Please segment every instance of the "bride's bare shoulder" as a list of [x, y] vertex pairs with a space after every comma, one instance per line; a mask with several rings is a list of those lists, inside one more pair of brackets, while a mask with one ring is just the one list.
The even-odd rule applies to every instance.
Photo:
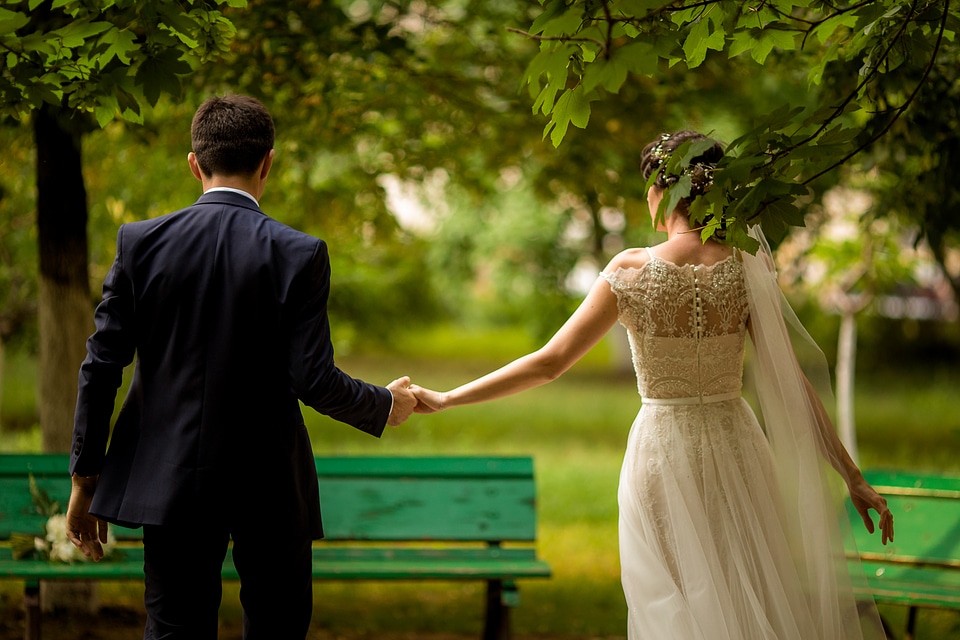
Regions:
[[623, 251], [613, 257], [604, 270], [607, 273], [613, 273], [620, 269], [640, 269], [649, 262], [650, 258], [648, 251], [644, 248], [631, 248]]

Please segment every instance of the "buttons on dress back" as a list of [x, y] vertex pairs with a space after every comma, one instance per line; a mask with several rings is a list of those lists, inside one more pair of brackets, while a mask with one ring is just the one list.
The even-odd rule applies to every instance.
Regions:
[[702, 332], [703, 328], [702, 323], [703, 319], [702, 306], [702, 299], [700, 293], [700, 285], [698, 273], [698, 266], [692, 265], [691, 270], [693, 278], [694, 292], [694, 322], [697, 341], [702, 337]]

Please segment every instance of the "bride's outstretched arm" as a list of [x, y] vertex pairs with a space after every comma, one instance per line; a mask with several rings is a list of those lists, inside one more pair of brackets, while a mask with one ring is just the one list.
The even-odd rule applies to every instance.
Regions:
[[447, 392], [438, 392], [414, 385], [410, 387], [419, 400], [415, 412], [428, 413], [457, 406], [483, 402], [507, 396], [542, 385], [555, 379], [565, 372], [603, 338], [617, 319], [617, 300], [607, 281], [599, 277], [579, 307], [551, 339], [540, 349], [515, 360], [499, 369]]
[[[802, 388], [803, 395], [810, 412], [816, 431], [812, 436], [819, 452], [838, 473], [846, 483], [852, 502], [870, 533], [874, 532], [875, 526], [868, 510], [873, 509], [879, 516], [879, 526], [883, 545], [894, 538], [893, 518], [886, 501], [864, 478], [861, 471], [851, 457], [837, 434], [833, 424], [817, 392], [803, 371], [791, 346], [783, 355], [787, 361], [781, 363], [783, 371], [795, 370], [797, 377], [788, 377], [793, 385], [798, 378]], [[757, 335], [758, 329], [750, 318], [747, 326], [752, 341], [756, 346], [761, 338]], [[786, 345], [790, 344], [782, 317], [777, 316], [780, 325], [778, 329], [783, 333]]]
[[832, 422], [819, 396], [805, 374], [801, 373], [803, 383], [819, 429], [825, 456], [846, 482], [852, 502], [870, 533], [874, 533], [874, 524], [869, 512], [870, 508], [878, 513], [882, 544], [892, 541], [894, 536], [893, 517], [886, 500], [866, 481], [860, 469], [851, 457], [837, 434]]

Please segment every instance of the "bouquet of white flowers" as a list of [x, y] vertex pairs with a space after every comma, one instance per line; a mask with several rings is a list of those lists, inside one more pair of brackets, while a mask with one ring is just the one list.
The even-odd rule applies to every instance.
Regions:
[[[67, 537], [66, 515], [61, 512], [60, 504], [54, 500], [36, 483], [35, 478], [30, 475], [30, 489], [37, 512], [47, 517], [42, 536], [14, 533], [11, 537], [11, 546], [14, 559], [36, 558], [69, 563], [89, 560]], [[112, 531], [108, 530], [108, 541], [102, 545], [105, 558], [109, 556], [116, 544]]]

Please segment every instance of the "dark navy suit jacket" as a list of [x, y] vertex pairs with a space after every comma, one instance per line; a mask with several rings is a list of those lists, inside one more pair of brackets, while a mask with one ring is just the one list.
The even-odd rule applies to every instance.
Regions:
[[[336, 368], [327, 313], [330, 273], [326, 243], [266, 217], [253, 200], [235, 192], [214, 191], [204, 194], [193, 206], [158, 218], [124, 225], [119, 229], [115, 261], [103, 285], [103, 298], [95, 313], [96, 330], [87, 343], [88, 354], [81, 366], [70, 473], [100, 476], [90, 513], [120, 525], [183, 524], [211, 520], [232, 525], [245, 518], [265, 522], [265, 534], [273, 527], [307, 527], [315, 539], [322, 536], [316, 469], [298, 400], [318, 411], [379, 437], [393, 404], [389, 390], [350, 377]], [[110, 435], [110, 422], [124, 367], [137, 358], [131, 387]]]

